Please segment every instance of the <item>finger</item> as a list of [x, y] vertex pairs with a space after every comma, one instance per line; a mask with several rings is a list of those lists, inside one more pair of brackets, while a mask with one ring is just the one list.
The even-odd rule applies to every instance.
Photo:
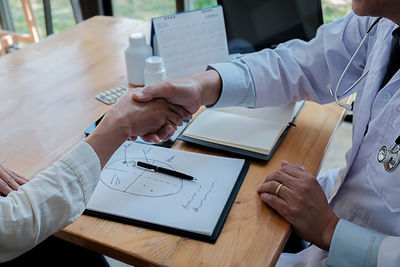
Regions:
[[137, 136], [131, 136], [129, 139], [132, 141], [136, 141], [137, 140]]
[[175, 130], [172, 125], [168, 124], [164, 126], [156, 132], [157, 136], [162, 140], [167, 140], [174, 134]]
[[19, 188], [19, 184], [4, 170], [6, 169], [0, 169], [0, 179], [2, 179], [8, 186], [14, 190], [17, 190]]
[[283, 184], [289, 188], [292, 189], [295, 187], [296, 187], [296, 183], [297, 183], [299, 179], [297, 177], [293, 177], [290, 175], [284, 172], [280, 169], [280, 170], [279, 170], [268, 175], [264, 181], [264, 183], [268, 182], [275, 181], [279, 183]]
[[167, 119], [175, 125], [180, 126], [183, 124], [182, 119], [180, 115], [172, 111], [167, 113]]
[[7, 195], [11, 192], [13, 191], [12, 188], [9, 187], [4, 181], [0, 179], [0, 193], [6, 195]]
[[146, 142], [153, 143], [158, 143], [160, 142], [160, 138], [156, 135], [158, 134], [150, 133], [152, 134], [147, 134], [140, 137]]
[[172, 111], [178, 114], [183, 118], [187, 120], [191, 120], [193, 115], [184, 108], [180, 106], [168, 103], [167, 104], [168, 108]]
[[282, 215], [283, 211], [287, 209], [288, 207], [288, 206], [287, 202], [282, 199], [278, 197], [273, 194], [266, 193], [262, 193], [260, 196], [262, 201], [273, 209], [275, 210]]
[[305, 168], [302, 166], [290, 163], [284, 160], [281, 162], [281, 166], [290, 166], [297, 169], [304, 171], [305, 171]]
[[274, 194], [277, 188], [281, 183], [280, 183], [276, 181], [269, 181], [271, 182], [266, 182], [262, 184], [257, 187], [257, 192], [261, 194], [262, 193], [267, 193]]
[[[257, 187], [257, 192], [261, 194], [264, 193], [266, 193], [273, 194], [281, 198], [286, 201], [290, 200], [293, 193], [292, 193], [290, 189], [283, 184], [280, 183], [275, 181], [270, 181], [272, 182], [267, 182], [262, 184]], [[278, 194], [277, 192], [278, 190]]]
[[289, 175], [295, 178], [302, 178], [306, 176], [312, 176], [312, 175], [305, 171], [298, 167], [300, 166], [295, 167], [288, 165], [286, 165], [282, 167], [278, 170]]
[[6, 168], [4, 169], [10, 174], [8, 175], [16, 177], [22, 180], [26, 183], [26, 182], [30, 182], [28, 181], [30, 180], [22, 176], [10, 169]]
[[26, 183], [27, 183], [27, 181], [22, 179], [18, 177], [13, 177], [13, 178], [18, 185], [22, 185]]

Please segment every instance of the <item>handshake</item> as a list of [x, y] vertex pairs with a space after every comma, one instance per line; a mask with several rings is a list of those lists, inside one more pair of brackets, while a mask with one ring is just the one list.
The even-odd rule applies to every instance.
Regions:
[[135, 140], [139, 135], [144, 141], [158, 143], [163, 140], [168, 140], [175, 132], [178, 126], [182, 125], [184, 119], [191, 119], [193, 114], [203, 105], [215, 104], [219, 98], [222, 86], [221, 78], [215, 70], [208, 71], [184, 78], [167, 80], [142, 88], [131, 89], [124, 94], [119, 100], [105, 115], [101, 122], [86, 140], [92, 147], [99, 157], [101, 166], [103, 167], [116, 149], [127, 139]]
[[125, 129], [120, 132], [132, 140], [135, 140], [139, 135], [144, 140], [148, 142], [158, 143], [164, 140], [168, 140], [174, 133], [178, 126], [182, 125], [184, 119], [190, 120], [193, 114], [203, 105], [214, 104], [219, 98], [221, 87], [221, 82], [218, 73], [212, 70], [185, 78], [175, 79], [163, 81], [153, 85], [129, 90], [111, 110], [106, 114], [105, 119], [110, 116], [117, 128], [123, 127]]

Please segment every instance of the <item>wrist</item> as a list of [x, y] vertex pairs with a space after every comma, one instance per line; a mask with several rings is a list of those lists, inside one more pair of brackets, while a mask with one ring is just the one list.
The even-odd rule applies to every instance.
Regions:
[[114, 116], [109, 116], [108, 111], [102, 121], [91, 134], [87, 137], [86, 141], [93, 149], [96, 153], [100, 161], [101, 167], [102, 169], [115, 151], [117, 149], [130, 137], [125, 128], [117, 124], [119, 123], [114, 123]]
[[213, 70], [209, 70], [205, 72], [198, 75], [202, 76], [199, 78], [200, 83], [201, 99], [201, 104], [204, 105], [211, 105], [215, 104], [218, 100], [221, 94], [222, 88], [222, 81], [220, 76], [217, 71]]
[[329, 221], [322, 233], [322, 241], [321, 248], [327, 251], [329, 251], [333, 235], [337, 225], [339, 221], [338, 216], [337, 218], [336, 214], [332, 213], [331, 219]]

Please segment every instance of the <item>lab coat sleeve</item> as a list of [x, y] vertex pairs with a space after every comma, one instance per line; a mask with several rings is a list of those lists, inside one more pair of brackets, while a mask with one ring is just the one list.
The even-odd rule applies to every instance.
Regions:
[[0, 262], [4, 262], [12, 259], [22, 254], [36, 245], [52, 234], [76, 220], [82, 213], [100, 177], [100, 163], [96, 153], [87, 142], [82, 142], [51, 166], [37, 175], [29, 182], [20, 187], [18, 191], [10, 192], [7, 197], [0, 197]]
[[400, 252], [399, 248], [400, 244], [400, 237], [389, 236], [381, 234], [359, 226], [342, 219], [341, 219], [338, 224], [333, 235], [327, 262], [328, 266], [339, 266], [343, 267], [358, 266], [373, 267], [394, 266], [398, 266], [400, 262]]
[[[228, 63], [211, 64], [207, 69], [214, 69], [220, 74], [223, 86], [221, 95], [214, 107], [235, 106], [260, 107], [281, 105], [305, 99], [321, 103], [328, 103], [335, 100], [329, 93], [328, 87], [334, 87], [337, 82], [342, 71], [373, 21], [371, 17], [358, 17], [353, 13], [343, 19], [321, 26], [318, 30], [315, 38], [308, 42], [295, 39], [282, 44], [273, 50], [265, 49], [257, 53], [253, 53]], [[341, 91], [346, 88], [361, 75], [366, 63], [367, 43], [360, 50], [357, 56], [351, 65], [342, 84]]]

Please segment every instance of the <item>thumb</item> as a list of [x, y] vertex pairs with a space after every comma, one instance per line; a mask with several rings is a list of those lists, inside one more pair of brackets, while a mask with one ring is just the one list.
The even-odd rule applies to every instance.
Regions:
[[158, 84], [147, 86], [143, 88], [134, 88], [132, 96], [133, 100], [140, 102], [147, 102], [156, 98], [165, 98], [167, 97], [166, 93], [170, 90], [167, 90], [167, 85], [164, 83], [158, 83]]

